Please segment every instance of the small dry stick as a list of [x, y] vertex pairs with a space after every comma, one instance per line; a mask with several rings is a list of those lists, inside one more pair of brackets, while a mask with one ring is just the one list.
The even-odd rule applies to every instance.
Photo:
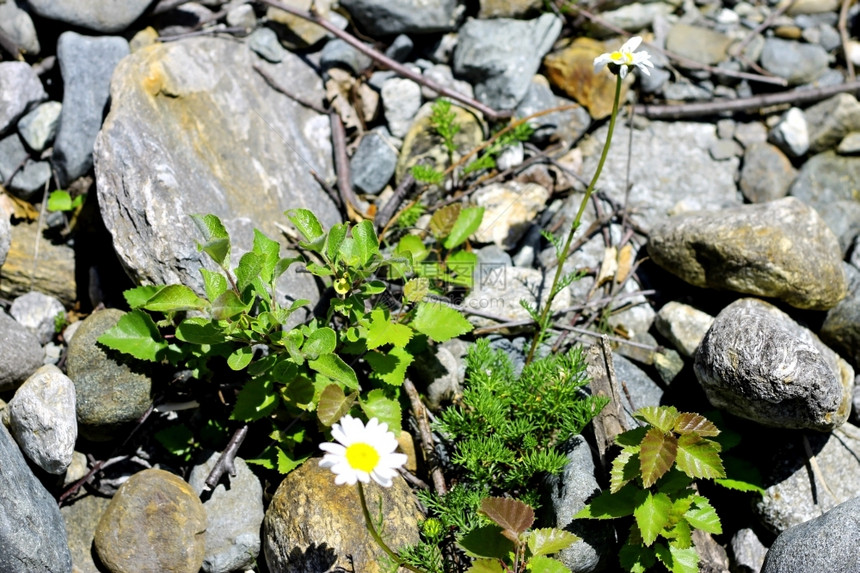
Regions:
[[341, 199], [346, 208], [349, 218], [353, 220], [372, 219], [373, 217], [367, 214], [367, 205], [358, 199], [353, 190], [350, 178], [349, 161], [346, 148], [346, 135], [344, 126], [340, 117], [334, 110], [329, 112], [332, 135], [335, 169], [337, 177], [337, 184]]
[[847, 29], [847, 19], [849, 7], [853, 2], [853, 0], [843, 0], [841, 5], [838, 23], [838, 28], [842, 44], [843, 53], [847, 69], [849, 82], [855, 82], [855, 72], [854, 65], [850, 57], [848, 50], [849, 37]]
[[415, 182], [414, 177], [408, 172], [403, 178], [389, 200], [381, 209], [377, 211], [374, 221], [375, 226], [379, 229], [384, 229], [402, 203], [404, 198], [409, 192]]
[[403, 383], [403, 387], [408, 395], [412, 409], [418, 424], [421, 442], [423, 451], [428, 464], [430, 473], [436, 493], [441, 496], [447, 494], [447, 487], [445, 481], [434, 446], [434, 441], [427, 417], [426, 409], [415, 386], [409, 378], [405, 378]]
[[249, 426], [246, 424], [236, 430], [205, 481], [205, 486], [208, 491], [214, 490], [224, 472], [228, 472], [232, 476], [236, 476], [236, 471], [234, 462], [238, 451], [248, 432]]

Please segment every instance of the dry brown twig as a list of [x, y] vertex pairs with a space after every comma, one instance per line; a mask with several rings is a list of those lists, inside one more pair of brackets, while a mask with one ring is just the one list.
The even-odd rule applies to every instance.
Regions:
[[427, 463], [429, 467], [429, 471], [436, 493], [441, 496], [447, 494], [447, 488], [438, 457], [436, 453], [432, 434], [427, 417], [427, 411], [416, 388], [413, 383], [409, 378], [404, 378], [403, 387], [406, 392], [410, 402], [412, 410], [418, 425], [422, 448]]
[[854, 65], [848, 52], [849, 35], [847, 29], [847, 21], [848, 11], [854, 0], [842, 0], [838, 23], [838, 28], [841, 40], [843, 53], [847, 69], [849, 82], [854, 82], [856, 78], [855, 73]]

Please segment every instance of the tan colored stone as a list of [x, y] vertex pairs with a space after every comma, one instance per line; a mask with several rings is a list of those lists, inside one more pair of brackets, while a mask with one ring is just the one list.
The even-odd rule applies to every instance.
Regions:
[[495, 18], [499, 17], [514, 18], [524, 16], [538, 11], [543, 5], [542, 0], [481, 0], [480, 5], [479, 18]]
[[76, 300], [75, 261], [75, 254], [72, 248], [63, 243], [56, 243], [42, 235], [38, 241], [38, 257], [36, 257], [36, 245], [39, 228], [38, 222], [21, 222], [11, 227], [11, 246], [5, 262], [0, 269], [0, 293], [3, 297], [11, 299], [31, 291], [37, 291], [55, 297], [68, 307]]
[[535, 183], [524, 183], [509, 182], [491, 184], [477, 191], [474, 195], [474, 201], [476, 205], [484, 208], [484, 215], [480, 226], [475, 235], [476, 240], [483, 243], [493, 243], [505, 250], [513, 249], [544, 208], [551, 193], [544, 187]]
[[[266, 15], [269, 20], [285, 25], [290, 34], [284, 40], [295, 47], [302, 47], [314, 45], [327, 36], [328, 32], [318, 25], [273, 7], [269, 7]], [[328, 20], [331, 12], [331, 0], [282, 0], [285, 4], [299, 10], [309, 11], [312, 5], [318, 15]]]

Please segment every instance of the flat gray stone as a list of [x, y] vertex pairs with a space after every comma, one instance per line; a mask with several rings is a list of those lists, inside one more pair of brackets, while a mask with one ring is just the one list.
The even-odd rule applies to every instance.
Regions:
[[795, 107], [791, 107], [782, 117], [777, 125], [770, 131], [768, 139], [788, 155], [795, 158], [803, 156], [809, 149], [810, 144], [808, 124], [803, 111]]
[[842, 253], [836, 238], [816, 211], [796, 199], [791, 197], [769, 202], [716, 211], [687, 213], [666, 219], [652, 230], [649, 238], [648, 252], [657, 264], [692, 285], [780, 299], [797, 308], [824, 310], [834, 307], [847, 293], [847, 284], [841, 265]]
[[8, 61], [0, 63], [0, 135], [4, 135], [14, 127], [18, 119], [32, 107], [48, 97], [37, 74], [26, 62]]
[[534, 74], [538, 71], [543, 57], [549, 50], [560, 33], [562, 24], [555, 15], [547, 13], [533, 20], [516, 20], [503, 18], [488, 20], [470, 20], [460, 28], [458, 43], [454, 54], [453, 67], [456, 75], [472, 82], [478, 100], [495, 109], [514, 109], [525, 96]]
[[152, 4], [152, 0], [126, 0], [119, 2], [112, 0], [27, 0], [30, 7], [34, 13], [42, 17], [85, 28], [102, 33], [113, 33], [123, 31], [141, 15]]
[[12, 0], [0, 3], [0, 30], [8, 36], [18, 47], [24, 51], [27, 56], [33, 57], [39, 55], [41, 48], [33, 21], [28, 12], [20, 8], [17, 1]]
[[728, 56], [727, 50], [734, 41], [729, 37], [711, 29], [682, 23], [678, 23], [671, 27], [666, 38], [666, 48], [675, 53], [682, 54], [687, 58], [706, 65], [713, 65], [725, 60]]
[[738, 573], [760, 573], [765, 556], [768, 550], [762, 543], [754, 531], [750, 528], [744, 528], [737, 531], [730, 541], [731, 552], [733, 556], [733, 561]]
[[[237, 457], [235, 461], [236, 476], [225, 475], [212, 492], [202, 497], [207, 519], [205, 542], [206, 549], [202, 568], [205, 573], [228, 573], [249, 568], [255, 564], [261, 546], [260, 529], [264, 516], [262, 487], [259, 480], [242, 459]], [[218, 460], [219, 454], [214, 452], [203, 464], [197, 465], [191, 470], [188, 481], [192, 489], [200, 495], [204, 490], [206, 479]]]
[[72, 557], [73, 573], [102, 573], [104, 569], [99, 569], [94, 562], [92, 548], [95, 529], [101, 516], [109, 504], [111, 499], [92, 495], [86, 495], [68, 505], [64, 505], [60, 510], [64, 520], [67, 533], [70, 552]]
[[384, 134], [371, 131], [363, 136], [350, 162], [350, 171], [353, 185], [359, 192], [373, 195], [378, 194], [393, 177], [398, 159], [398, 151]]
[[431, 2], [424, 0], [387, 0], [383, 2], [376, 0], [341, 0], [340, 5], [349, 12], [362, 29], [372, 36], [380, 36], [415, 33], [419, 34], [450, 31], [454, 28], [458, 13], [456, 0], [438, 0]]
[[8, 184], [14, 173], [19, 173], [18, 168], [27, 162], [29, 155], [24, 146], [18, 134], [13, 133], [7, 137], [0, 140], [0, 183]]
[[101, 126], [110, 93], [110, 83], [113, 72], [118, 62], [130, 52], [128, 42], [122, 37], [88, 37], [69, 31], [61, 34], [57, 44], [57, 53], [64, 86], [61, 114], [52, 159], [57, 170], [61, 185], [66, 185], [84, 174], [92, 167], [94, 142]]
[[38, 339], [27, 329], [4, 311], [0, 310], [0, 338], [3, 342], [3, 350], [0, 354], [0, 391], [12, 390], [19, 386], [34, 372], [42, 365], [44, 352]]
[[744, 298], [731, 304], [718, 315], [699, 346], [694, 363], [695, 375], [712, 405], [740, 417], [752, 420], [763, 425], [781, 428], [828, 431], [841, 425], [846, 421], [851, 410], [854, 380], [853, 368], [825, 345], [812, 333], [775, 307], [758, 299]]
[[75, 387], [71, 380], [54, 365], [45, 365], [40, 368], [19, 387], [8, 406], [10, 430], [25, 455], [45, 471], [52, 474], [62, 474], [71, 462], [77, 435], [76, 406]]
[[746, 148], [744, 155], [744, 163], [741, 172], [739, 185], [746, 199], [753, 203], [762, 203], [782, 198], [786, 196], [797, 174], [789, 159], [775, 146], [767, 143], [754, 143]]
[[622, 392], [623, 410], [625, 414], [627, 426], [633, 428], [638, 425], [637, 421], [632, 417], [631, 413], [643, 407], [660, 405], [665, 391], [655, 381], [632, 361], [617, 353], [613, 353], [613, 364], [618, 381], [629, 390], [629, 396], [627, 392]]
[[820, 102], [806, 109], [804, 113], [809, 127], [810, 149], [815, 153], [830, 149], [834, 149], [848, 133], [860, 130], [860, 103], [852, 94], [842, 93]]
[[[200, 267], [217, 268], [195, 245], [201, 237], [189, 215], [210, 213], [221, 217], [231, 236], [235, 266], [240, 255], [251, 248], [255, 226], [275, 240], [282, 234], [277, 224], [289, 224], [281, 212], [300, 207], [312, 210], [327, 229], [341, 220], [335, 205], [310, 174], [310, 166], [324, 179], [333, 178], [329, 118], [306, 108], [269, 86], [252, 65], [260, 65], [276, 78], [289, 78], [292, 91], [310, 101], [322, 100], [322, 84], [316, 73], [295, 54], [289, 54], [277, 66], [261, 60], [244, 45], [218, 38], [193, 38], [159, 45], [132, 54], [118, 65], [112, 87], [112, 107], [96, 143], [95, 165], [101, 215], [114, 238], [114, 247], [129, 273], [139, 282], [159, 284], [183, 283], [203, 292]], [[279, 282], [280, 291], [293, 297], [317, 300], [318, 290], [310, 275], [297, 272], [293, 266]]]
[[0, 489], [0, 570], [4, 573], [69, 573], [73, 568], [63, 521], [56, 501], [31, 471], [17, 445], [4, 425], [0, 422], [0, 479], [4, 485]]
[[534, 132], [531, 139], [538, 142], [546, 142], [552, 138], [557, 138], [567, 146], [574, 145], [591, 126], [591, 117], [584, 107], [578, 106], [571, 100], [556, 96], [543, 76], [536, 75], [532, 78], [525, 96], [518, 105], [515, 113], [517, 117], [526, 117], [538, 112], [566, 105], [576, 106], [565, 111], [558, 111], [537, 117], [529, 121], [529, 125], [533, 128]]
[[771, 37], [766, 38], [760, 61], [763, 68], [774, 75], [784, 78], [792, 85], [797, 85], [812, 82], [820, 78], [828, 68], [829, 59], [827, 51], [818, 44], [809, 44]]
[[391, 134], [399, 138], [405, 137], [408, 132], [413, 120], [421, 107], [422, 98], [420, 84], [406, 78], [394, 77], [383, 82], [381, 96], [384, 113]]
[[40, 105], [20, 119], [17, 125], [19, 134], [29, 148], [40, 153], [53, 139], [56, 133], [62, 108], [62, 103], [54, 101], [49, 101]]
[[280, 43], [276, 32], [270, 28], [264, 27], [256, 30], [245, 39], [249, 48], [268, 61], [274, 63], [279, 63], [283, 60], [287, 51]]
[[51, 165], [48, 161], [27, 161], [24, 165], [12, 179], [8, 186], [9, 190], [18, 197], [27, 201], [32, 201], [40, 199], [45, 190], [45, 186], [51, 178], [52, 174]]
[[843, 267], [849, 282], [848, 295], [833, 308], [829, 310], [819, 333], [823, 341], [847, 359], [855, 369], [860, 370], [860, 271], [852, 265], [844, 263]]
[[59, 314], [65, 315], [65, 309], [62, 303], [54, 297], [35, 291], [16, 297], [10, 306], [9, 314], [33, 333], [39, 340], [41, 344], [45, 344], [53, 338], [56, 332], [56, 319]]
[[672, 301], [664, 305], [657, 314], [655, 324], [657, 331], [671, 342], [680, 353], [687, 357], [693, 357], [699, 345], [714, 321], [714, 317], [688, 305]]

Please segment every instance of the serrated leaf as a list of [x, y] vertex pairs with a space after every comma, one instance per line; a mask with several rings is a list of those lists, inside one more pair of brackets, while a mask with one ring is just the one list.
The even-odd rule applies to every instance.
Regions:
[[110, 348], [133, 356], [141, 360], [156, 361], [160, 359], [160, 353], [167, 348], [168, 344], [163, 338], [149, 315], [142, 310], [136, 309], [120, 317], [115, 326], [107, 330], [98, 338], [98, 342]]
[[672, 467], [675, 460], [678, 447], [677, 438], [672, 434], [666, 434], [656, 427], [651, 427], [646, 433], [640, 445], [639, 459], [642, 478], [644, 487], [649, 488]]
[[672, 431], [680, 415], [675, 407], [671, 406], [649, 406], [638, 409], [633, 415], [634, 417], [660, 429], [662, 432], [667, 433]]
[[356, 393], [345, 394], [341, 388], [334, 383], [325, 387], [320, 396], [317, 409], [317, 414], [318, 418], [323, 425], [329, 427], [338, 421], [349, 412], [355, 401]]
[[461, 537], [457, 544], [461, 548], [471, 557], [477, 557], [501, 559], [507, 558], [509, 553], [514, 549], [514, 543], [502, 535], [502, 528], [494, 524], [477, 527], [473, 529]]
[[636, 507], [640, 505], [646, 492], [628, 483], [615, 494], [605, 490], [595, 497], [581, 510], [573, 517], [577, 519], [612, 519], [632, 515]]
[[227, 363], [230, 368], [235, 371], [242, 370], [248, 366], [253, 358], [254, 354], [253, 348], [248, 346], [243, 346], [234, 350], [227, 358]]
[[429, 292], [429, 280], [426, 278], [420, 277], [418, 278], [411, 279], [404, 284], [403, 291], [404, 298], [409, 302], [419, 302], [423, 300]]
[[686, 548], [692, 546], [692, 530], [687, 520], [681, 519], [669, 530], [663, 533], [663, 536], [667, 539], [674, 545], [680, 548]]
[[674, 431], [680, 434], [692, 433], [696, 433], [701, 436], [706, 437], [713, 437], [719, 435], [720, 431], [713, 423], [703, 416], [695, 413], [688, 413], [684, 412], [679, 414], [674, 427]]
[[414, 357], [406, 350], [402, 348], [394, 347], [386, 353], [372, 352], [367, 353], [364, 357], [372, 369], [372, 373], [374, 378], [392, 386], [401, 386], [404, 381], [408, 367], [414, 361]]
[[199, 297], [187, 286], [177, 284], [163, 287], [150, 297], [140, 308], [151, 311], [165, 313], [192, 310], [201, 310], [208, 306], [208, 302]]
[[123, 296], [131, 309], [139, 308], [148, 300], [161, 289], [165, 287], [161, 285], [144, 285], [124, 291]]
[[640, 475], [639, 459], [637, 455], [638, 449], [627, 448], [623, 450], [612, 462], [610, 474], [610, 492], [615, 493], [628, 483]]
[[653, 494], [647, 491], [647, 495], [643, 503], [634, 510], [634, 515], [645, 546], [651, 546], [658, 536], [669, 523], [669, 515], [673, 505], [672, 501], [666, 494], [662, 493]]
[[484, 207], [469, 207], [461, 210], [461, 211], [443, 244], [444, 247], [449, 250], [453, 249], [465, 242], [480, 226], [484, 213]]
[[208, 254], [216, 264], [223, 267], [229, 262], [229, 258], [231, 247], [229, 236], [221, 220], [217, 216], [210, 214], [205, 215], [190, 215], [193, 221], [203, 236], [203, 242], [198, 244], [198, 249]]
[[536, 556], [528, 560], [529, 570], [532, 573], [571, 573], [571, 570], [560, 561], [556, 559], [544, 556]]
[[317, 329], [307, 337], [302, 347], [302, 351], [308, 359], [316, 359], [322, 355], [332, 353], [335, 349], [337, 342], [337, 336], [334, 330], [328, 327], [323, 327]]
[[379, 421], [387, 424], [389, 431], [399, 434], [401, 430], [401, 424], [402, 412], [399, 403], [395, 400], [387, 398], [381, 389], [374, 389], [368, 393], [366, 399], [361, 401], [361, 407], [368, 418], [376, 417]]
[[443, 342], [471, 331], [473, 327], [459, 311], [440, 303], [418, 303], [415, 317], [410, 324], [412, 328], [437, 342]]
[[429, 223], [429, 228], [434, 237], [438, 240], [444, 239], [449, 235], [457, 220], [462, 209], [461, 203], [454, 203], [445, 206], [435, 211]]
[[641, 442], [644, 438], [647, 431], [647, 427], [638, 427], [617, 435], [614, 441], [624, 449], [633, 448], [637, 451]]
[[377, 308], [371, 311], [371, 320], [368, 328], [366, 344], [369, 350], [377, 348], [385, 344], [391, 344], [396, 347], [405, 347], [411, 339], [413, 335], [413, 331], [409, 326], [391, 321], [388, 316], [387, 312], [380, 308]]
[[219, 273], [211, 271], [205, 268], [200, 269], [204, 283], [204, 287], [206, 295], [209, 301], [213, 301], [219, 296], [229, 289], [226, 277]]
[[500, 563], [499, 559], [475, 559], [467, 571], [467, 573], [505, 573], [505, 571]]
[[708, 500], [702, 496], [696, 496], [694, 499], [694, 505], [684, 514], [684, 518], [694, 527], [703, 531], [713, 534], [718, 534], [722, 533], [722, 528], [720, 519], [715, 510]]
[[527, 542], [528, 548], [533, 556], [549, 555], [565, 549], [580, 539], [579, 537], [567, 531], [553, 528], [540, 528], [530, 532]]
[[491, 520], [503, 528], [503, 533], [513, 532], [512, 541], [517, 541], [519, 534], [524, 532], [534, 523], [535, 517], [534, 509], [521, 501], [509, 498], [492, 497], [482, 499], [479, 510]]
[[750, 492], [759, 493], [760, 495], [764, 495], [765, 489], [752, 483], [746, 481], [727, 478], [722, 478], [718, 479], [714, 479], [714, 482], [723, 487], [732, 490], [742, 492]]
[[338, 356], [335, 354], [323, 354], [318, 359], [308, 361], [308, 365], [314, 370], [345, 387], [356, 390], [360, 389], [355, 371]]
[[229, 419], [246, 422], [251, 422], [265, 417], [274, 411], [278, 403], [277, 394], [274, 390], [272, 380], [264, 377], [248, 381], [237, 395], [236, 403]]
[[682, 471], [690, 477], [697, 478], [713, 479], [726, 477], [724, 468], [719, 453], [719, 444], [713, 441], [702, 438], [695, 434], [684, 434], [679, 437], [678, 441], [676, 465]]
[[257, 254], [253, 252], [247, 252], [241, 257], [238, 265], [234, 271], [238, 290], [242, 292], [258, 277], [263, 266], [263, 262]]
[[183, 320], [177, 327], [175, 332], [176, 336], [179, 340], [193, 344], [201, 345], [206, 344], [210, 345], [219, 344], [227, 340], [221, 328], [206, 319], [199, 317], [192, 317]]
[[698, 553], [694, 547], [682, 549], [671, 544], [667, 547], [659, 543], [655, 548], [658, 559], [673, 573], [698, 573]]
[[304, 237], [306, 242], [301, 245], [316, 252], [321, 252], [325, 239], [326, 235], [319, 221], [313, 213], [309, 210], [300, 208], [286, 211], [286, 215], [293, 224]]
[[283, 449], [284, 448], [277, 447], [277, 469], [280, 474], [284, 475], [295, 469], [307, 460], [311, 456], [306, 456], [298, 458], [295, 458]]
[[379, 251], [379, 242], [372, 222], [368, 220], [363, 220], [353, 227], [352, 232], [352, 236], [355, 240], [360, 263], [361, 266], [366, 266]]
[[251, 303], [243, 303], [235, 293], [231, 290], [227, 290], [217, 297], [211, 304], [211, 312], [214, 319], [219, 320], [226, 320], [250, 310]]

